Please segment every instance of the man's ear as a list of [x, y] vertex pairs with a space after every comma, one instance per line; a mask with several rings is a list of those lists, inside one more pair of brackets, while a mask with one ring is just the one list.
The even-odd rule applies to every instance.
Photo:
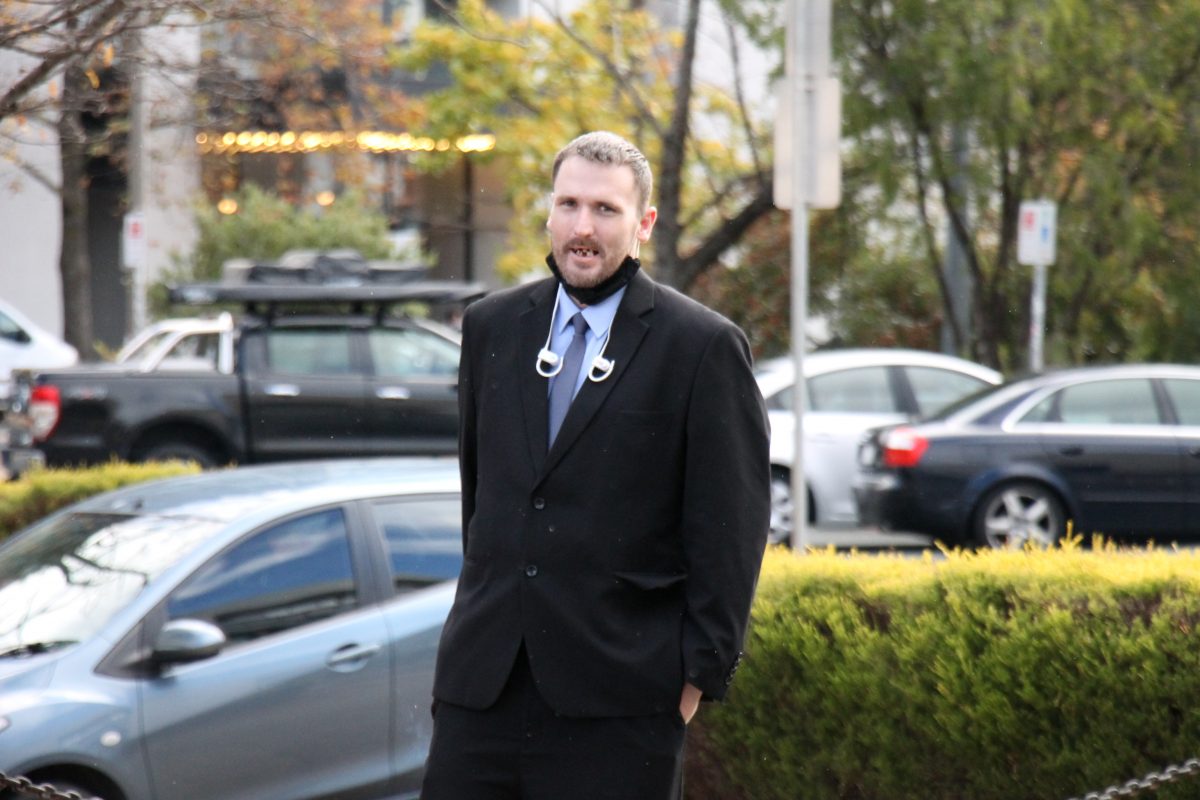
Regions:
[[647, 242], [650, 238], [655, 223], [657, 218], [657, 207], [649, 206], [639, 222], [637, 233], [637, 237], [640, 242]]

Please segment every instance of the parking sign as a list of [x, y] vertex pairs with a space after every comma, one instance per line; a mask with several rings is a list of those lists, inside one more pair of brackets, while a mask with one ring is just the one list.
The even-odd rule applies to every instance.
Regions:
[[124, 267], [134, 270], [144, 270], [147, 259], [147, 243], [145, 217], [141, 211], [132, 211], [124, 214], [122, 237], [122, 262]]
[[1046, 266], [1055, 262], [1056, 215], [1056, 204], [1048, 200], [1022, 201], [1019, 210], [1017, 259], [1022, 265]]

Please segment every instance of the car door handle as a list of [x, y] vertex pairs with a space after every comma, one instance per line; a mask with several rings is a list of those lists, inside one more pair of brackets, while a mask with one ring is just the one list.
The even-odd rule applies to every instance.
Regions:
[[1080, 445], [1065, 445], [1059, 448], [1059, 453], [1066, 456], [1078, 456], [1084, 454], [1084, 448]]
[[264, 389], [264, 393], [269, 396], [276, 397], [294, 397], [299, 396], [300, 392], [299, 386], [294, 384], [269, 384]]
[[375, 394], [377, 398], [385, 400], [406, 400], [411, 398], [412, 394], [409, 388], [394, 386], [376, 388]]
[[349, 644], [335, 650], [327, 659], [327, 665], [332, 668], [354, 668], [359, 666], [367, 660], [381, 651], [382, 647], [378, 644], [365, 645]]
[[1200, 445], [1193, 445], [1188, 448], [1188, 456], [1195, 458], [1200, 458]]

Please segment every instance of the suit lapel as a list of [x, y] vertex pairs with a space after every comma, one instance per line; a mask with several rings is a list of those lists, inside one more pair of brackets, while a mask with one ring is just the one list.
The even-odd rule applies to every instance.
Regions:
[[[642, 317], [653, 308], [654, 286], [652, 281], [639, 271], [630, 282], [614, 319], [605, 356], [614, 362], [614, 370], [607, 379], [596, 383], [587, 378], [569, 408], [558, 435], [546, 458], [542, 475], [554, 468], [599, 410], [608, 396], [626, 373], [650, 325]], [[547, 402], [543, 395], [542, 435], [540, 440], [544, 449], [548, 437]], [[582, 368], [587, 369], [590, 365], [585, 363]]]
[[557, 282], [553, 280], [547, 280], [530, 294], [531, 307], [520, 315], [519, 322], [519, 345], [517, 351], [517, 363], [514, 367], [519, 378], [526, 435], [535, 474], [541, 474], [547, 453], [548, 441], [548, 397], [547, 380], [535, 370], [534, 360], [545, 343], [551, 320]]

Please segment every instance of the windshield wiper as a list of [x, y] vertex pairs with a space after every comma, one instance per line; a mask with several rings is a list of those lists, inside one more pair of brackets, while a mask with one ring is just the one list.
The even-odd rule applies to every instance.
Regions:
[[59, 640], [55, 641], [34, 642], [19, 644], [0, 651], [0, 658], [11, 657], [17, 657], [41, 654], [64, 647], [76, 644], [77, 640]]

